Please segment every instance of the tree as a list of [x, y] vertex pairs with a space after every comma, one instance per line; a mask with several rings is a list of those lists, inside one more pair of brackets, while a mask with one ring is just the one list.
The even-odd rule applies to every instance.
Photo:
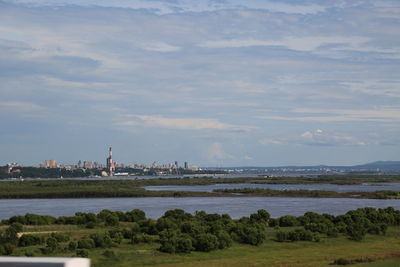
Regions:
[[197, 235], [195, 247], [197, 251], [202, 251], [206, 252], [217, 249], [219, 244], [218, 243], [218, 239], [215, 235], [207, 233], [203, 234]]

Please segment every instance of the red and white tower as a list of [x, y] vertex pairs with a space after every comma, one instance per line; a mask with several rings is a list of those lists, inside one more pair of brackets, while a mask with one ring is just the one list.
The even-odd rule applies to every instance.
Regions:
[[116, 165], [114, 160], [112, 158], [112, 147], [109, 147], [109, 155], [106, 160], [107, 164], [106, 163], [108, 171], [110, 176], [112, 176], [114, 173], [115, 169], [115, 165]]

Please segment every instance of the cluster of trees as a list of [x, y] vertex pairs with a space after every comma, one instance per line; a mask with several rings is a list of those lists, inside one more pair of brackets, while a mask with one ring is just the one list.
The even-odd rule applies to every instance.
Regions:
[[[339, 235], [346, 235], [353, 240], [361, 240], [367, 234], [385, 234], [388, 226], [400, 226], [400, 211], [390, 208], [381, 209], [369, 208], [362, 208], [337, 216], [308, 212], [301, 216], [283, 216], [279, 218], [270, 218], [270, 214], [264, 210], [259, 210], [248, 217], [243, 217], [237, 220], [232, 219], [229, 215], [209, 214], [203, 211], [197, 211], [193, 215], [180, 209], [170, 210], [157, 220], [147, 218], [142, 210], [136, 209], [127, 212], [103, 210], [99, 214], [78, 212], [73, 216], [54, 217], [29, 214], [22, 216], [14, 216], [6, 220], [2, 220], [0, 224], [9, 226], [0, 232], [0, 255], [10, 255], [16, 247], [42, 246], [41, 253], [46, 254], [61, 251], [75, 251], [78, 256], [87, 256], [90, 249], [117, 247], [124, 240], [132, 244], [156, 242], [160, 244], [159, 250], [168, 253], [189, 253], [193, 251], [209, 251], [231, 247], [233, 242], [248, 244], [257, 246], [265, 242], [267, 226], [276, 228], [276, 241], [282, 242], [305, 241], [319, 241], [321, 236], [335, 237]], [[18, 233], [23, 231], [23, 225], [49, 225], [52, 224], [70, 224], [90, 228], [110, 229], [94, 233], [72, 240], [67, 236], [59, 233], [43, 236], [28, 234], [18, 237]], [[282, 229], [286, 227], [290, 227], [289, 232]], [[121, 224], [120, 222], [130, 222]]]
[[[386, 233], [388, 226], [400, 226], [400, 211], [394, 209], [390, 207], [383, 209], [377, 209], [368, 207], [355, 210], [352, 210], [343, 215], [334, 216], [327, 214], [320, 214], [312, 212], [308, 212], [301, 216], [297, 217], [291, 216], [286, 216], [276, 219], [272, 219], [268, 222], [270, 226], [303, 226], [306, 232], [324, 234], [330, 237], [335, 237], [341, 234], [347, 235], [350, 239], [358, 241], [362, 240], [367, 233], [371, 234], [382, 235]], [[295, 241], [294, 233], [285, 233], [277, 232], [277, 240], [282, 241], [288, 240]], [[292, 235], [292, 239], [288, 237]]]

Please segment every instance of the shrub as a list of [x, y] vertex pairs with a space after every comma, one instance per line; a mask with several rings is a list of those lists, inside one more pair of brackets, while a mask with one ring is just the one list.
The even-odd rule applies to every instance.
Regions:
[[17, 232], [22, 232], [23, 230], [23, 225], [21, 223], [15, 222], [11, 224], [10, 227], [14, 228]]
[[68, 247], [69, 250], [74, 251], [78, 248], [78, 243], [74, 241], [70, 241], [72, 242], [69, 242]]
[[116, 215], [112, 214], [107, 214], [109, 215], [106, 215], [104, 219], [106, 227], [107, 226], [117, 226], [119, 223], [119, 219]]
[[145, 212], [139, 209], [134, 209], [134, 210], [127, 212], [126, 212], [125, 216], [127, 221], [134, 222], [138, 222], [146, 219]]
[[90, 249], [95, 248], [95, 243], [93, 239], [89, 238], [83, 238], [78, 241], [78, 248], [83, 249]]
[[42, 243], [42, 239], [39, 236], [35, 235], [27, 234], [25, 234], [20, 237], [18, 242], [18, 246], [23, 247], [38, 245]]
[[117, 257], [116, 253], [114, 251], [110, 250], [106, 250], [102, 255], [106, 257], [107, 258], [112, 259], [116, 259]]
[[59, 242], [65, 242], [69, 241], [69, 236], [59, 233], [51, 233], [51, 237], [56, 239], [58, 243]]
[[298, 222], [295, 216], [291, 216], [287, 215], [288, 216], [283, 216], [279, 218], [279, 226], [282, 227], [289, 227], [298, 225]]
[[270, 218], [270, 214], [266, 211], [263, 209], [261, 209], [256, 212], [258, 213], [251, 214], [250, 217], [250, 221], [260, 222], [264, 222], [267, 223]]
[[52, 252], [56, 251], [59, 247], [59, 245], [57, 239], [56, 239], [52, 237], [51, 237], [46, 240], [46, 248], [47, 252]]
[[205, 234], [201, 234], [196, 237], [196, 242], [195, 247], [197, 251], [202, 251], [206, 252], [217, 249], [219, 244], [218, 243], [218, 239], [215, 235], [207, 233]]
[[91, 229], [92, 229], [96, 227], [96, 223], [94, 222], [88, 222], [85, 226], [86, 228]]
[[94, 242], [96, 247], [107, 248], [111, 247], [112, 245], [112, 241], [108, 233], [93, 233], [95, 234], [91, 234], [90, 237]]
[[232, 244], [232, 240], [230, 235], [225, 231], [221, 231], [219, 232], [218, 232], [216, 236], [217, 236], [218, 240], [218, 248], [221, 249], [227, 248], [231, 246]]
[[7, 243], [6, 244], [0, 245], [0, 255], [11, 255], [13, 252], [15, 248], [15, 246], [13, 244]]
[[192, 241], [190, 238], [186, 237], [178, 237], [176, 240], [176, 252], [183, 253], [190, 253], [191, 250], [193, 250]]
[[77, 250], [76, 253], [77, 256], [85, 258], [88, 258], [89, 254], [88, 250], [84, 249], [79, 249], [81, 250]]

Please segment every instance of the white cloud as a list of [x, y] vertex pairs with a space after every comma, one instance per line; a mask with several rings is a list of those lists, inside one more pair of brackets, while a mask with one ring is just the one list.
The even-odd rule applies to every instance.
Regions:
[[[274, 120], [291, 121], [321, 122], [331, 122], [350, 121], [348, 122], [356, 121], [391, 122], [400, 122], [400, 109], [393, 107], [382, 107], [378, 109], [360, 109], [356, 110], [344, 109], [323, 109], [301, 108], [293, 109], [291, 115], [282, 116], [268, 115], [262, 116], [258, 116], [258, 118]], [[299, 116], [300, 113], [304, 116]]]
[[244, 156], [244, 160], [249, 161], [254, 159], [250, 156], [246, 155]]
[[26, 112], [39, 111], [44, 109], [45, 108], [41, 106], [34, 103], [28, 102], [15, 101], [11, 101], [9, 102], [0, 102], [0, 108], [5, 109], [10, 112]]
[[150, 127], [163, 128], [185, 130], [218, 130], [241, 131], [247, 131], [252, 127], [244, 126], [237, 126], [229, 124], [223, 123], [215, 119], [203, 118], [168, 118], [160, 116], [148, 115], [141, 115], [131, 114], [129, 115], [125, 115], [126, 119], [117, 122], [117, 125], [122, 126], [133, 126]]
[[274, 12], [282, 12], [290, 14], [314, 14], [325, 10], [325, 7], [313, 4], [311, 5], [295, 5], [280, 3], [273, 1], [263, 1], [251, 0], [243, 1], [239, 0], [219, 1], [195, 1], [191, 0], [169, 1], [155, 0], [157, 1], [139, 0], [132, 1], [120, 0], [115, 0], [111, 1], [107, 0], [67, 0], [11, 0], [14, 2], [19, 3], [23, 3], [38, 6], [61, 6], [68, 5], [90, 6], [113, 7], [121, 8], [144, 9], [152, 10], [157, 14], [161, 15], [177, 13], [192, 12], [206, 12], [230, 9], [259, 9], [268, 10]]
[[366, 143], [348, 135], [337, 134], [329, 132], [325, 132], [319, 129], [313, 131], [306, 131], [302, 133], [297, 136], [281, 137], [273, 139], [274, 138], [263, 138], [259, 140], [259, 143], [263, 145], [299, 145], [322, 146], [359, 146], [366, 145]]
[[232, 158], [232, 155], [229, 154], [224, 151], [221, 143], [217, 142], [215, 142], [211, 144], [206, 148], [206, 154], [209, 161], [216, 161]]
[[149, 42], [144, 44], [140, 47], [146, 50], [160, 52], [174, 52], [180, 50], [180, 47], [171, 45], [163, 42]]
[[200, 47], [211, 48], [238, 48], [242, 47], [263, 46], [281, 46], [286, 47], [289, 49], [301, 51], [312, 51], [323, 45], [332, 44], [338, 44], [343, 45], [340, 47], [345, 47], [352, 48], [356, 49], [369, 40], [369, 38], [357, 36], [350, 37], [340, 36], [307, 36], [303, 37], [287, 37], [282, 40], [267, 40], [245, 39], [233, 39], [227, 40], [207, 41], [199, 45]]
[[339, 135], [331, 133], [326, 133], [319, 129], [313, 132], [307, 131], [301, 134], [299, 140], [293, 140], [296, 142], [302, 143], [306, 145], [328, 146], [357, 145], [365, 145], [365, 143], [356, 139], [355, 138], [351, 136]]

